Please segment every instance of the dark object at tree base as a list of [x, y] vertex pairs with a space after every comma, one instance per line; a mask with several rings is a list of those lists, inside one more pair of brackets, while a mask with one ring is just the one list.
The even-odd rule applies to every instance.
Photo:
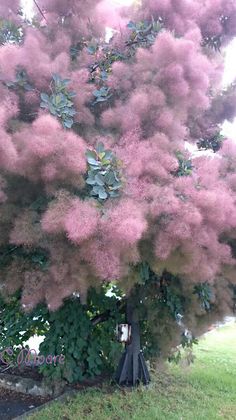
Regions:
[[127, 348], [121, 357], [115, 376], [115, 380], [119, 385], [128, 386], [134, 386], [138, 385], [142, 382], [145, 385], [149, 384], [150, 380], [150, 377], [146, 363], [142, 352], [139, 352], [139, 354], [132, 354]]
[[126, 344], [126, 348], [120, 360], [114, 379], [119, 385], [128, 386], [135, 386], [140, 384], [141, 382], [146, 386], [150, 381], [150, 377], [146, 363], [142, 352], [140, 349], [140, 337], [139, 322], [137, 314], [133, 309], [131, 303], [127, 302], [127, 321], [131, 326], [131, 343]]

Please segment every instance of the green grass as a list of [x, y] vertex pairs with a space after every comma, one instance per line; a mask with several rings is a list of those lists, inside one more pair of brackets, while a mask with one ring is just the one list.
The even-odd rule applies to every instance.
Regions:
[[92, 389], [80, 392], [75, 399], [63, 404], [56, 403], [49, 407], [30, 417], [31, 420], [44, 420], [48, 419], [77, 420], [85, 419], [92, 420], [180, 420], [228, 420], [236, 420], [236, 324], [220, 328], [211, 332], [201, 340], [195, 351], [197, 358], [190, 368], [171, 367], [165, 372], [158, 372], [154, 375], [151, 385], [147, 387], [141, 387], [133, 391], [106, 386], [101, 389]]

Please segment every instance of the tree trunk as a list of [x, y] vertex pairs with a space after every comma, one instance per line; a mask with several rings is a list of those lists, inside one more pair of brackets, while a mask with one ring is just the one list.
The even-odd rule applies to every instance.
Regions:
[[126, 313], [127, 323], [131, 325], [131, 339], [130, 343], [127, 343], [125, 350], [121, 357], [117, 370], [115, 374], [115, 380], [119, 385], [130, 386], [135, 386], [142, 382], [143, 384], [147, 385], [150, 381], [150, 377], [144, 357], [140, 347], [140, 338], [139, 321], [137, 311], [135, 311], [132, 305], [132, 301], [128, 298]]

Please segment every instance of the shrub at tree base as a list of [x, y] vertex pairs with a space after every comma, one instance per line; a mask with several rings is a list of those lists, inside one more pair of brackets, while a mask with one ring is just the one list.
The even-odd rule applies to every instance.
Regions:
[[[131, 7], [119, 7], [110, 0], [55, 1], [41, 0], [36, 1], [33, 20], [26, 20], [17, 0], [6, 0], [0, 7], [0, 221], [0, 276], [1, 294], [7, 298], [21, 289], [21, 303], [27, 313], [44, 303], [52, 313], [63, 305], [64, 300], [75, 294], [80, 295], [80, 304], [86, 304], [89, 288], [100, 288], [107, 284], [116, 284], [122, 292], [120, 301], [130, 294], [140, 314], [144, 350], [165, 357], [169, 356], [172, 348], [179, 344], [188, 345], [213, 322], [234, 311], [236, 278], [236, 143], [220, 135], [221, 125], [225, 119], [232, 120], [236, 113], [236, 83], [222, 90], [223, 50], [236, 34], [236, 3], [230, 0], [168, 0], [135, 2]], [[193, 158], [186, 148], [186, 142], [208, 152]], [[63, 319], [69, 315], [71, 303], [59, 310]], [[108, 42], [106, 27], [112, 27], [113, 33]], [[81, 318], [88, 316], [80, 307]]]
[[[0, 348], [3, 349], [0, 359], [4, 369], [8, 366], [24, 369], [25, 366], [29, 366], [32, 358], [33, 366], [37, 366], [35, 357], [36, 351], [33, 347], [28, 350], [23, 350], [28, 339], [35, 335], [41, 336], [40, 353], [42, 360], [48, 358], [49, 363], [39, 363], [38, 370], [51, 382], [65, 380], [70, 383], [103, 373], [111, 373], [118, 362], [122, 345], [114, 340], [114, 332], [117, 322], [122, 322], [123, 318], [116, 309], [118, 294], [111, 297], [106, 296], [104, 288], [99, 293], [92, 289], [88, 293], [87, 305], [82, 305], [78, 297], [67, 299], [62, 307], [58, 311], [50, 312], [45, 304], [40, 304], [29, 313], [24, 313], [21, 308], [19, 291], [5, 302], [2, 298], [0, 304], [0, 314], [1, 318], [0, 325]], [[110, 315], [106, 323], [100, 323], [100, 318], [97, 314], [101, 311]], [[63, 355], [63, 363], [51, 363], [50, 360], [56, 355]], [[27, 356], [30, 349], [32, 357]]]

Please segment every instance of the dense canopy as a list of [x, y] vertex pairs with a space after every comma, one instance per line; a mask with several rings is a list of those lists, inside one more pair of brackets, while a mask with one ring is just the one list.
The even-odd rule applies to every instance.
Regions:
[[[78, 292], [84, 302], [88, 287], [114, 281], [127, 293], [140, 279], [137, 268], [145, 264], [158, 276], [168, 273], [178, 279], [182, 294], [192, 299], [186, 310], [186, 321], [193, 328], [201, 325], [202, 308], [197, 301], [206, 286], [211, 288], [212, 319], [209, 313], [203, 328], [214, 318], [219, 318], [233, 310], [233, 295], [236, 282], [236, 143], [220, 134], [224, 119], [232, 120], [236, 113], [235, 83], [222, 91], [223, 50], [236, 34], [236, 3], [232, 0], [144, 0], [122, 8], [110, 0], [39, 0], [34, 3], [34, 18], [28, 22], [20, 10], [20, 1], [4, 0], [0, 5], [0, 226], [0, 284], [3, 293], [10, 294], [22, 287], [22, 302], [28, 310], [44, 300], [55, 311], [66, 297]], [[196, 153], [193, 159], [185, 144], [191, 144], [208, 153]]]

